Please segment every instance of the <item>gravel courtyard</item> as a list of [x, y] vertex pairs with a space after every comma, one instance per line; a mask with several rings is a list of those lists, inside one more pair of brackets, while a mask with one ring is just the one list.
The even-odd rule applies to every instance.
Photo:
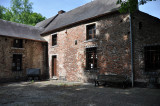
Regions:
[[73, 83], [69, 83], [53, 81], [44, 81], [40, 82], [25, 82], [6, 84], [0, 84], [0, 106], [160, 106], [160, 89], [139, 88], [135, 88], [123, 89], [119, 88], [103, 87], [94, 87], [94, 85], [90, 84]]

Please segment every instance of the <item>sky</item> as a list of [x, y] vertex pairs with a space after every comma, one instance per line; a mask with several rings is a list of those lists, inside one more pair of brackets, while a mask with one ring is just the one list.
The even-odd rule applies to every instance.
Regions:
[[[61, 10], [68, 11], [80, 6], [81, 6], [93, 0], [31, 0], [29, 1], [33, 3], [33, 11], [41, 14], [47, 18], [49, 18], [57, 14], [59, 10]], [[155, 0], [157, 1], [148, 2], [147, 4], [139, 6], [139, 9], [142, 11], [151, 15], [159, 18], [160, 20], [160, 0]], [[5, 7], [10, 7], [10, 1], [12, 0], [0, 0], [0, 5], [1, 5]]]

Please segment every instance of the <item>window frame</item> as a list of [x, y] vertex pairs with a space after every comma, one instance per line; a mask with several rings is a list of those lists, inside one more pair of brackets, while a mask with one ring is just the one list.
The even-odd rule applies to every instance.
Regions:
[[[12, 59], [12, 70], [13, 72], [16, 72], [16, 71], [22, 71], [22, 56], [23, 56], [22, 54], [13, 54], [13, 59]], [[19, 66], [19, 69], [16, 68]], [[19, 63], [17, 61], [19, 61]], [[20, 64], [18, 65], [18, 64]], [[19, 59], [19, 60], [18, 60]]]
[[[90, 48], [86, 48], [86, 70], [94, 70], [98, 68], [98, 64], [97, 51], [97, 47], [94, 47]], [[92, 63], [93, 66], [91, 66]], [[92, 69], [92, 67], [93, 67], [93, 68]]]
[[13, 47], [16, 48], [23, 48], [23, 39], [14, 39], [13, 42]]
[[[96, 23], [93, 23], [86, 25], [86, 40], [89, 40], [96, 39]], [[91, 30], [91, 32], [93, 33], [89, 34]]]
[[52, 34], [52, 36], [51, 41], [52, 39], [51, 44], [52, 46], [56, 46], [57, 44], [57, 34]]

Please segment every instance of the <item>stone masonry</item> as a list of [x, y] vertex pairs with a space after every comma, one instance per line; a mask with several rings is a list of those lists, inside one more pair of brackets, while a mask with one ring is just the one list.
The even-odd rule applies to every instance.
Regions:
[[160, 45], [160, 21], [159, 19], [144, 13], [140, 12], [135, 12], [137, 13], [133, 14], [132, 23], [133, 37], [134, 55], [134, 71], [135, 81], [138, 82], [148, 82], [148, 74], [145, 70], [144, 51], [144, 47], [147, 46]]
[[[45, 61], [45, 43], [31, 40], [23, 40], [23, 48], [14, 48], [13, 45], [13, 40], [17, 38], [5, 37], [1, 36], [0, 39], [0, 74], [0, 81], [14, 81], [17, 77], [21, 79], [25, 79], [26, 77], [26, 69], [29, 68], [39, 68], [41, 69], [41, 73], [42, 77], [46, 77], [47, 74], [45, 66], [46, 62]], [[13, 54], [22, 54], [22, 71], [14, 72], [12, 70], [12, 66]]]
[[[107, 74], [111, 73], [118, 74], [127, 75], [130, 77], [131, 70], [131, 66], [130, 62], [131, 58], [130, 53], [130, 40], [129, 19], [129, 15], [127, 14], [121, 14], [117, 12], [110, 15], [109, 15], [82, 23], [81, 24], [66, 28], [65, 30], [60, 30], [57, 32], [57, 44], [56, 46], [52, 46], [51, 39], [52, 39], [52, 35], [44, 36], [44, 38], [48, 41], [49, 67], [50, 78], [52, 78], [51, 74], [52, 68], [52, 56], [55, 55], [57, 56], [57, 75], [56, 75], [58, 78], [62, 76], [64, 77], [69, 81], [77, 81], [86, 82], [90, 80], [95, 78], [97, 74]], [[97, 47], [98, 63], [98, 69], [96, 70], [86, 70], [86, 48], [90, 48], [88, 47]], [[88, 40], [86, 40], [86, 26], [95, 23], [96, 25], [96, 39]], [[77, 45], [74, 44], [77, 39]]]

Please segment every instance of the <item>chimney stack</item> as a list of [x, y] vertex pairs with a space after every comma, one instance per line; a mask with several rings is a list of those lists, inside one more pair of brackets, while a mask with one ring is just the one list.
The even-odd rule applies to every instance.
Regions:
[[60, 10], [59, 12], [58, 10], [58, 14], [62, 14], [66, 12], [64, 10]]

